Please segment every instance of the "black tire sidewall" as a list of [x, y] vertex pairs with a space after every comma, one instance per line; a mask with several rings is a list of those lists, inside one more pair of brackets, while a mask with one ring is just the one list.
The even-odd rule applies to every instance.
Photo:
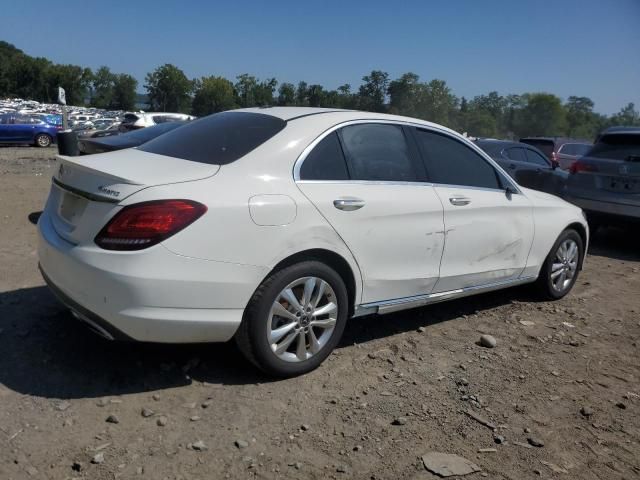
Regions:
[[[287, 377], [294, 376], [306, 373], [318, 367], [329, 355], [340, 341], [345, 327], [348, 315], [348, 298], [346, 286], [339, 274], [325, 264], [315, 261], [306, 261], [291, 266], [277, 272], [264, 282], [267, 284], [265, 290], [258, 289], [259, 294], [253, 298], [245, 316], [248, 338], [251, 344], [254, 360], [261, 369], [267, 373], [278, 376]], [[338, 317], [333, 334], [322, 350], [309, 359], [302, 362], [288, 362], [281, 360], [273, 353], [267, 339], [267, 320], [272, 306], [277, 296], [289, 283], [306, 276], [312, 276], [320, 278], [330, 284], [337, 298], [338, 306]]]
[[[584, 252], [584, 247], [582, 238], [574, 229], [569, 229], [562, 232], [562, 234], [558, 237], [545, 261], [544, 266], [541, 272], [541, 279], [543, 283], [545, 294], [554, 299], [559, 299], [564, 297], [571, 291], [577, 280], [583, 260]], [[577, 270], [569, 286], [564, 291], [559, 292], [553, 287], [550, 276], [554, 259], [557, 251], [561, 243], [568, 239], [571, 239], [575, 241], [578, 246], [579, 252]]]

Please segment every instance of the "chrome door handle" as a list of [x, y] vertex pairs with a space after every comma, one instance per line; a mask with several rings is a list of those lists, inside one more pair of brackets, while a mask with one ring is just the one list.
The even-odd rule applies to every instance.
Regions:
[[365, 204], [364, 200], [360, 199], [337, 199], [333, 201], [334, 207], [340, 210], [347, 211], [353, 211], [362, 208]]
[[457, 206], [462, 206], [467, 205], [471, 203], [471, 199], [461, 196], [457, 196], [453, 197], [450, 197], [449, 200], [452, 205]]

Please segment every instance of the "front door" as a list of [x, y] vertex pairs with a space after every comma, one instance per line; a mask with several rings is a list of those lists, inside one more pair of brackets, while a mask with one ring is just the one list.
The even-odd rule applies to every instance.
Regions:
[[414, 129], [415, 135], [425, 160], [429, 178], [434, 182], [434, 188], [444, 207], [445, 243], [440, 270], [440, 277], [434, 289], [434, 293], [456, 290], [517, 279], [524, 269], [533, 239], [533, 221], [532, 208], [528, 199], [513, 188], [514, 192], [505, 192], [505, 182], [511, 182], [474, 149], [448, 134], [424, 129]]

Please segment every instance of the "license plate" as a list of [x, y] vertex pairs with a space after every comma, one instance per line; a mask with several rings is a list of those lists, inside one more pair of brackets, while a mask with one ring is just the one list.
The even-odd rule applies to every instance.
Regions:
[[631, 179], [623, 178], [612, 178], [609, 183], [608, 190], [616, 192], [625, 193], [636, 193], [640, 192], [640, 181]]
[[71, 193], [65, 191], [62, 196], [59, 208], [59, 213], [62, 218], [71, 224], [75, 224], [75, 221], [82, 215], [87, 204], [87, 200]]

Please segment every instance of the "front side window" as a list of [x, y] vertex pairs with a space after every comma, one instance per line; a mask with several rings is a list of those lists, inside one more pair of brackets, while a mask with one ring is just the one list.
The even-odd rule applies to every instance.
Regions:
[[305, 159], [300, 170], [300, 180], [348, 180], [349, 176], [341, 146], [336, 132], [332, 132], [316, 145]]
[[352, 180], [387, 181], [395, 181], [410, 182], [418, 179], [409, 148], [402, 127], [395, 125], [368, 123], [348, 126], [340, 129], [340, 135], [345, 156], [349, 166]]
[[467, 186], [497, 189], [501, 189], [496, 170], [493, 166], [477, 153], [461, 142], [448, 136], [428, 130], [416, 129], [416, 136], [426, 161], [427, 173], [432, 182], [442, 184]]

